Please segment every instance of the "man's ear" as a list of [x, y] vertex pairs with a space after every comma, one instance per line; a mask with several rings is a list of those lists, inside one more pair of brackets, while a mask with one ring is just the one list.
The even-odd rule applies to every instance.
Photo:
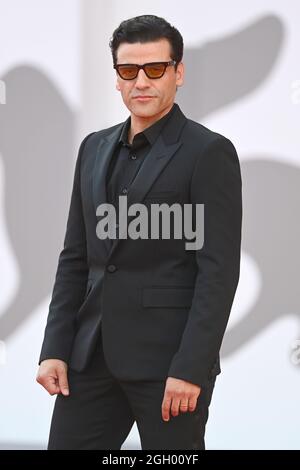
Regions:
[[117, 80], [116, 84], [116, 88], [119, 92], [120, 90], [120, 88], [118, 80]]
[[183, 85], [184, 81], [184, 66], [183, 62], [181, 62], [177, 65], [176, 76], [176, 86], [179, 87]]

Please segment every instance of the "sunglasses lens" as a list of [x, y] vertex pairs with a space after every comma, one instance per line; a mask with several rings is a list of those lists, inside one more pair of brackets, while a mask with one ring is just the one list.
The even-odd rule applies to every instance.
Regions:
[[[134, 64], [121, 64], [116, 66], [118, 73], [122, 79], [127, 80], [131, 80], [137, 78], [138, 72], [141, 67]], [[157, 78], [161, 78], [164, 74], [166, 69], [167, 63], [161, 62], [154, 63], [150, 63], [143, 66], [144, 71], [148, 77], [153, 79]]]
[[157, 64], [147, 65], [145, 67], [145, 71], [149, 78], [159, 78], [164, 74], [165, 68], [166, 68], [164, 64], [158, 63]]
[[133, 79], [136, 77], [137, 73], [137, 67], [136, 67], [133, 65], [123, 65], [125, 66], [119, 65], [118, 68], [119, 75], [124, 79]]

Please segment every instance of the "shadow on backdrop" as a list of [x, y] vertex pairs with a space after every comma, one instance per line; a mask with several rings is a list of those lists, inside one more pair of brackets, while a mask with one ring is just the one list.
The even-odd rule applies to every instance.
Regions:
[[15, 298], [0, 318], [1, 340], [6, 340], [24, 321], [52, 290], [59, 252], [62, 246], [71, 189], [74, 160], [72, 149], [74, 137], [74, 116], [63, 98], [50, 80], [40, 71], [30, 66], [23, 65], [15, 68], [2, 77], [6, 85], [6, 104], [0, 107], [0, 153], [3, 159], [4, 175], [4, 212], [8, 235], [18, 266], [20, 282]]
[[246, 160], [242, 165], [243, 190], [244, 196], [243, 207], [244, 215], [242, 236], [243, 240], [243, 249], [255, 262], [260, 272], [261, 288], [255, 302], [240, 321], [226, 331], [222, 348], [222, 357], [228, 356], [236, 351], [282, 316], [293, 313], [298, 316], [300, 311], [299, 284], [299, 255], [298, 245], [300, 238], [299, 201], [300, 167], [256, 156], [256, 159]]
[[178, 92], [178, 101], [187, 115], [196, 121], [200, 122], [210, 114], [236, 102], [247, 96], [252, 92], [257, 91], [258, 87], [269, 77], [281, 51], [284, 39], [284, 31], [283, 24], [279, 18], [273, 15], [269, 15], [257, 20], [245, 28], [233, 33], [229, 36], [221, 37], [193, 48], [186, 48], [184, 54], [185, 70], [186, 68], [184, 85]]

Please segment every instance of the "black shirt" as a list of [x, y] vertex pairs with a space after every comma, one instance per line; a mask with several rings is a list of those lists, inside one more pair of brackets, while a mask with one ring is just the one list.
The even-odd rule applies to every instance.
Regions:
[[121, 134], [110, 163], [106, 177], [107, 201], [115, 206], [117, 213], [118, 199], [120, 195], [126, 195], [144, 160], [161, 132], [163, 128], [175, 109], [174, 103], [171, 110], [159, 120], [143, 131], [135, 135], [131, 145], [128, 141], [128, 133], [131, 123], [131, 116], [126, 120], [123, 126]]

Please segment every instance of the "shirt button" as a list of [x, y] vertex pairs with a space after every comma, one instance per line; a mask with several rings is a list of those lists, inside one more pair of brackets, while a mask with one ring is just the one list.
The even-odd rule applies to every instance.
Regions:
[[128, 192], [128, 188], [123, 188], [122, 191], [123, 194], [127, 194]]
[[131, 155], [130, 158], [132, 160], [136, 160], [137, 156], [136, 158], [136, 155]]
[[116, 271], [117, 269], [117, 267], [116, 266], [112, 264], [113, 265], [108, 265], [107, 267], [107, 271], [112, 273]]

